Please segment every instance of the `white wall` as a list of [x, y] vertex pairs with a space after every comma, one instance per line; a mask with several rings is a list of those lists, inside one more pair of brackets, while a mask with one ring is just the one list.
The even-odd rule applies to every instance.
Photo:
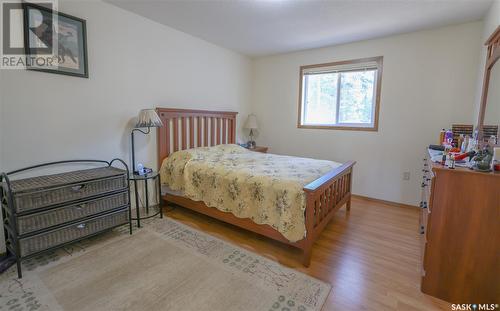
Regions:
[[[0, 70], [0, 170], [1, 172], [3, 168], [2, 163], [3, 163], [2, 158], [2, 143], [3, 143], [2, 139], [3, 135], [2, 124], [3, 117], [2, 119], [3, 113], [3, 93], [4, 95], [3, 88], [3, 70]], [[4, 253], [5, 251], [4, 235], [3, 226], [3, 220], [1, 210], [0, 211], [0, 255]]]
[[[122, 157], [129, 163], [131, 119], [143, 108], [166, 107], [239, 111], [241, 118], [246, 118], [251, 80], [251, 63], [249, 59], [238, 54], [100, 1], [67, 2], [59, 0], [59, 11], [87, 19], [88, 54], [90, 79], [86, 79], [60, 75], [19, 70], [4, 71], [2, 82], [3, 111], [0, 131], [3, 137], [3, 155], [0, 170], [5, 171], [37, 163], [64, 159], [85, 158], [110, 159], [114, 157]], [[146, 137], [137, 135], [137, 159], [156, 168], [156, 139], [154, 134]]]
[[[476, 74], [479, 63], [478, 55], [481, 44], [482, 22], [467, 24], [348, 44], [260, 58], [254, 60], [253, 112], [257, 115], [261, 128], [257, 143], [270, 146], [271, 152], [339, 161], [356, 160], [353, 192], [365, 196], [415, 205], [420, 201], [420, 190], [422, 159], [426, 146], [436, 142], [441, 128], [448, 127], [453, 123], [469, 122], [473, 112], [477, 78]], [[384, 56], [380, 111], [379, 132], [308, 129], [298, 129], [296, 125], [298, 104], [299, 66], [304, 65], [375, 56]], [[402, 181], [403, 171], [411, 171], [411, 181]]]
[[[251, 75], [250, 60], [240, 55], [102, 2], [59, 2], [60, 11], [86, 19], [88, 35], [89, 79], [19, 70], [4, 71], [4, 115], [2, 129], [4, 133], [4, 155], [2, 169], [7, 170], [41, 162], [72, 158], [101, 158], [122, 157], [128, 160], [130, 153], [129, 145], [131, 122], [141, 108], [165, 107], [234, 110], [246, 117], [248, 93]], [[137, 158], [155, 166], [156, 156], [155, 134], [144, 137], [138, 135]]]
[[484, 44], [493, 32], [500, 24], [500, 0], [494, 0], [487, 14], [484, 19], [481, 38], [481, 43], [482, 47], [480, 51], [480, 61], [478, 69], [477, 87], [475, 103], [475, 106], [472, 123], [477, 125], [478, 114], [479, 116], [480, 102], [482, 93], [482, 89], [486, 60], [487, 48]]

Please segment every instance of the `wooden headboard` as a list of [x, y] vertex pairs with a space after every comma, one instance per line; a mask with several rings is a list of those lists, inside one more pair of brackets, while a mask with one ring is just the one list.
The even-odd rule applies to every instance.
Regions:
[[167, 108], [156, 108], [157, 112], [163, 123], [163, 127], [159, 127], [157, 131], [158, 149], [158, 165], [160, 166], [163, 160], [170, 154], [176, 151], [197, 147], [208, 146], [212, 146], [222, 144], [230, 144], [235, 143], [236, 123], [236, 118], [237, 112], [196, 110]]

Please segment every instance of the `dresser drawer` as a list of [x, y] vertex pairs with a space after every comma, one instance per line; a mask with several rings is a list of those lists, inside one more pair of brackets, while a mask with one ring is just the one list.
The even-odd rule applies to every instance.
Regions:
[[119, 225], [128, 223], [128, 208], [124, 208], [123, 210], [86, 220], [86, 221], [70, 225], [26, 238], [19, 240], [20, 255], [24, 257], [65, 243], [82, 238]]
[[19, 234], [24, 234], [72, 221], [82, 218], [112, 210], [128, 204], [128, 191], [124, 191], [122, 192], [101, 198], [79, 202], [79, 203], [61, 207], [38, 213], [18, 217], [17, 226]]
[[17, 212], [24, 212], [66, 202], [77, 200], [102, 194], [109, 192], [118, 191], [127, 188], [127, 180], [126, 175], [120, 175], [101, 179], [77, 183], [70, 185], [24, 193], [14, 194], [13, 199], [14, 207]]

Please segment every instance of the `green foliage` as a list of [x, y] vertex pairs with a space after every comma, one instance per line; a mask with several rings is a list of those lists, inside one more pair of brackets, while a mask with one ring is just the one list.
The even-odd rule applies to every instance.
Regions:
[[[374, 87], [376, 70], [368, 70], [364, 71], [356, 71], [337, 73], [330, 73], [307, 75], [304, 78], [304, 87], [305, 111], [304, 120], [306, 124], [324, 124], [353, 123], [372, 123], [372, 118]], [[340, 79], [340, 92], [336, 89], [339, 83], [338, 79]], [[339, 104], [339, 114], [337, 119], [336, 113], [337, 108]], [[336, 98], [338, 93], [340, 98]]]
[[373, 91], [375, 75], [375, 71], [350, 72], [342, 73], [340, 101], [339, 118], [340, 123], [372, 123], [372, 119]]

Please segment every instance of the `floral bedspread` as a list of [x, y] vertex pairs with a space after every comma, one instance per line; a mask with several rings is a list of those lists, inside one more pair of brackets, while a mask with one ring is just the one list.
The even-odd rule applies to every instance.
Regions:
[[184, 196], [196, 201], [202, 201], [208, 206], [216, 208], [222, 211], [229, 212], [240, 218], [249, 218], [259, 224], [267, 224], [273, 227], [291, 242], [295, 242], [305, 237], [305, 195], [303, 190], [304, 186], [340, 165], [336, 162], [262, 153], [250, 151], [237, 145], [220, 145], [212, 147], [196, 148], [175, 152], [163, 161], [161, 168], [161, 177], [162, 183], [172, 190], [182, 192]]

